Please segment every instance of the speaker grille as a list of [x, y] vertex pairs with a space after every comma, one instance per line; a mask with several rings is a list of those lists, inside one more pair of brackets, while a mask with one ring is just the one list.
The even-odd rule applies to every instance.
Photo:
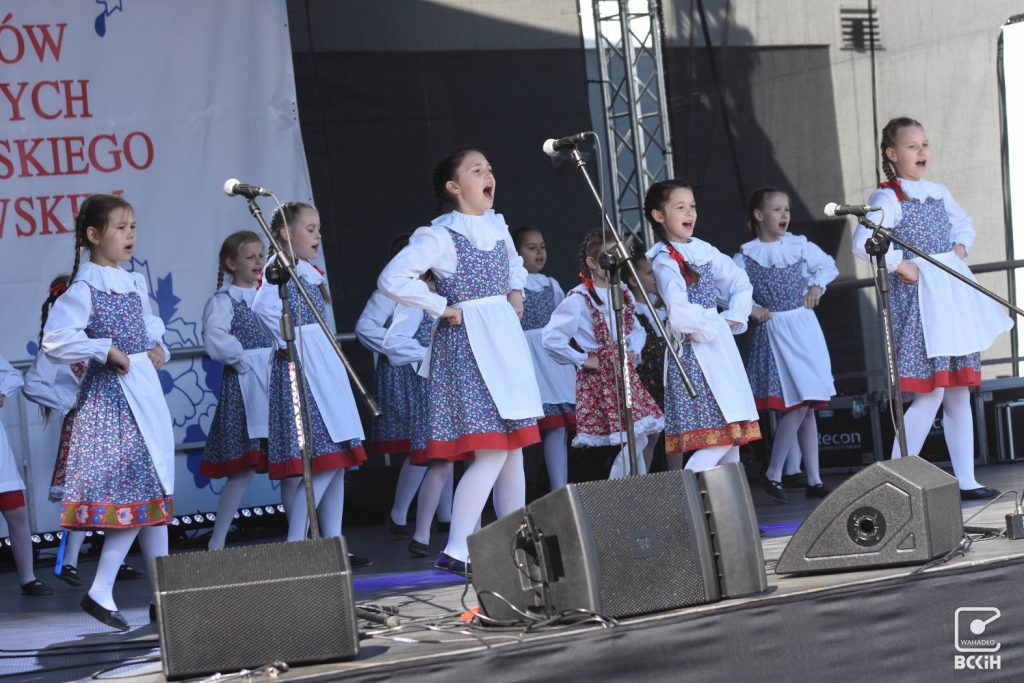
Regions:
[[708, 602], [709, 598], [702, 580], [702, 570], [694, 543], [692, 524], [698, 524], [701, 533], [706, 534], [703, 519], [692, 520], [682, 478], [676, 472], [607, 481], [582, 483], [577, 486], [581, 504], [591, 526], [594, 546], [598, 560], [601, 613], [612, 617], [635, 615]]
[[277, 660], [295, 663], [326, 661], [353, 656], [359, 652], [346, 550], [340, 538], [290, 543], [277, 543], [207, 552], [181, 554], [158, 559], [156, 576], [162, 652], [166, 674], [172, 678], [258, 667]]

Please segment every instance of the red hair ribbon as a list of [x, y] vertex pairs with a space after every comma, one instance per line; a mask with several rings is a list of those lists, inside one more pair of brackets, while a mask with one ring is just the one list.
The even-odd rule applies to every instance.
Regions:
[[898, 178], [893, 178], [892, 180], [881, 183], [879, 187], [892, 189], [896, 193], [897, 200], [901, 202], [905, 200], [905, 196]]
[[49, 289], [49, 293], [51, 298], [55, 299], [67, 291], [68, 287], [67, 283], [61, 282], [54, 285]]
[[592, 279], [588, 277], [585, 273], [581, 272], [578, 275], [582, 282], [588, 290], [593, 291], [594, 289], [594, 285]]
[[667, 246], [670, 257], [678, 264], [680, 271], [684, 278], [687, 284], [692, 284], [696, 283], [696, 279], [688, 272], [685, 260], [683, 256], [670, 242]]

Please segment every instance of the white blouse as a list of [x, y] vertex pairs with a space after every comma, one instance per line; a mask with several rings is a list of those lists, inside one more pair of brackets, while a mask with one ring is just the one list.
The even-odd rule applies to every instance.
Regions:
[[355, 334], [364, 347], [377, 354], [386, 353], [383, 345], [385, 334], [388, 328], [384, 326], [389, 317], [395, 316], [397, 304], [389, 298], [380, 290], [376, 290], [369, 299], [355, 325]]
[[237, 366], [242, 359], [244, 350], [242, 342], [230, 332], [234, 311], [232, 301], [242, 302], [250, 309], [256, 295], [256, 287], [243, 288], [230, 284], [224, 286], [214, 294], [207, 303], [203, 315], [203, 336], [205, 349], [210, 358], [222, 364], [234, 366], [242, 373], [248, 368]]
[[[277, 286], [269, 283], [264, 279], [262, 286], [256, 291], [252, 304], [252, 310], [257, 320], [266, 332], [274, 339], [276, 347], [280, 349], [286, 348], [285, 341], [281, 335], [280, 320], [283, 309]], [[301, 278], [312, 286], [317, 287], [326, 280], [325, 276], [307, 261], [296, 259], [295, 271]], [[302, 320], [294, 319], [293, 324], [297, 329], [301, 326], [317, 324], [315, 318], [311, 316]], [[297, 292], [293, 295], [299, 298], [299, 311], [306, 306]], [[264, 269], [264, 273], [274, 260], [275, 256], [270, 259]], [[288, 295], [293, 296], [291, 290]]]
[[767, 242], [756, 239], [743, 244], [739, 253], [734, 256], [734, 260], [738, 267], [745, 269], [745, 256], [766, 268], [782, 268], [793, 265], [802, 259], [804, 262], [803, 273], [806, 283], [805, 290], [812, 286], [818, 286], [824, 294], [828, 284], [838, 277], [839, 272], [834, 259], [805, 237], [786, 233], [778, 241]]
[[392, 365], [397, 367], [413, 363], [417, 369], [426, 356], [428, 347], [422, 346], [415, 336], [423, 319], [424, 313], [423, 309], [399, 305], [395, 310], [391, 326], [387, 329], [382, 341], [383, 351]]
[[504, 241], [509, 257], [510, 272], [509, 291], [523, 289], [526, 283], [527, 274], [502, 215], [489, 210], [483, 216], [469, 215], [454, 211], [435, 218], [429, 226], [418, 228], [413, 234], [408, 245], [389, 262], [378, 279], [378, 288], [398, 303], [426, 310], [435, 318], [439, 317], [448, 305], [446, 298], [430, 291], [420, 276], [429, 269], [442, 278], [453, 276], [458, 268], [457, 250], [446, 227], [465, 237], [478, 249], [488, 251], [493, 249], [499, 240]]
[[[553, 312], [550, 320], [543, 330], [543, 344], [549, 355], [560, 363], [581, 368], [589, 353], [600, 348], [595, 335], [593, 316], [585, 298], [590, 299], [590, 295], [585, 286], [581, 284], [569, 291], [581, 292], [583, 296], [566, 296]], [[604, 305], [599, 306], [591, 300], [605, 318], [612, 340], [616, 335], [615, 319], [610, 306], [609, 288], [596, 286], [594, 288]], [[627, 337], [627, 349], [639, 356], [646, 342], [646, 333], [642, 325], [636, 322]], [[583, 352], [574, 349], [569, 344], [573, 338]]]
[[0, 395], [7, 397], [12, 396], [24, 384], [21, 373], [17, 370], [2, 356], [0, 356]]
[[90, 339], [85, 331], [92, 316], [92, 302], [90, 287], [109, 293], [124, 293], [137, 292], [141, 299], [145, 327], [147, 331], [149, 350], [159, 344], [163, 351], [165, 362], [170, 359], [170, 353], [161, 340], [165, 330], [163, 321], [153, 313], [147, 283], [142, 274], [129, 272], [119, 267], [111, 267], [85, 262], [80, 266], [74, 281], [52, 306], [44, 329], [42, 349], [53, 362], [61, 364], [70, 364], [80, 361], [94, 360], [104, 364], [113, 341], [108, 338]]
[[[733, 260], [708, 243], [692, 237], [688, 243], [672, 243], [688, 263], [695, 266], [711, 263], [711, 276], [716, 286], [719, 302], [727, 309], [719, 314], [724, 320], [739, 323], [731, 332], [736, 336], [746, 331], [748, 319], [751, 311], [753, 287], [745, 271], [737, 266]], [[708, 331], [707, 308], [689, 302], [685, 280], [676, 261], [671, 258], [664, 242], [659, 242], [646, 253], [651, 261], [659, 292], [667, 307], [670, 326], [679, 334], [690, 334], [699, 337]]]
[[[951, 223], [951, 239], [954, 244], [961, 244], [968, 252], [975, 242], [976, 236], [971, 217], [952, 197], [950, 192], [946, 186], [923, 179], [915, 181], [900, 178], [899, 181], [905, 195], [923, 202], [930, 197], [942, 200]], [[868, 204], [880, 206], [882, 211], [867, 214], [868, 219], [886, 228], [894, 228], [902, 219], [902, 209], [894, 190], [887, 188], [878, 188], [871, 193]], [[852, 252], [858, 258], [870, 262], [870, 258], [865, 249], [865, 244], [873, 231], [859, 224], [852, 240]], [[886, 266], [889, 271], [893, 271], [903, 259], [903, 249], [892, 243], [886, 255]]]
[[33, 364], [26, 373], [23, 394], [30, 401], [40, 406], [54, 410], [63, 416], [76, 406], [81, 380], [72, 370], [70, 365], [55, 364], [41, 351], [36, 357]]

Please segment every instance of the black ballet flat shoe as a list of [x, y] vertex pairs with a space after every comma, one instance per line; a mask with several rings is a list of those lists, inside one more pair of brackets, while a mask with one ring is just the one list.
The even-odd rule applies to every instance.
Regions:
[[349, 553], [348, 558], [350, 566], [353, 569], [369, 567], [373, 566], [373, 561], [368, 558]]
[[76, 567], [71, 565], [65, 564], [61, 569], [59, 574], [56, 575], [57, 578], [72, 586], [77, 587], [81, 586], [82, 582]]
[[157, 609], [155, 603], [150, 603], [148, 612], [149, 618], [150, 623], [155, 623], [157, 620]]
[[37, 579], [35, 579], [27, 583], [21, 585], [21, 594], [24, 596], [45, 596], [54, 594], [54, 589]]
[[438, 520], [433, 521], [433, 531], [437, 533], [449, 533], [450, 529], [450, 522], [445, 522]]
[[987, 487], [982, 486], [974, 489], [966, 490], [960, 490], [960, 494], [961, 500], [983, 500], [995, 498], [1000, 495], [1000, 491]]
[[145, 578], [146, 575], [142, 572], [132, 567], [126, 563], [122, 563], [118, 570], [116, 579], [121, 580], [131, 580]]
[[81, 608], [88, 614], [102, 623], [120, 631], [124, 632], [130, 629], [129, 625], [119, 611], [112, 611], [105, 608], [97, 602], [87, 593], [83, 598], [80, 604]]
[[436, 558], [434, 565], [435, 568], [468, 578], [472, 578], [472, 567], [471, 563], [463, 562], [452, 557], [442, 551]]
[[784, 489], [796, 489], [805, 488], [807, 485], [807, 481], [806, 477], [802, 472], [790, 475], [783, 475], [781, 482]]
[[805, 497], [809, 499], [822, 499], [828, 496], [832, 491], [822, 483], [823, 484], [809, 485], [805, 489]]
[[393, 521], [393, 520], [389, 512], [386, 518], [386, 528], [392, 535], [401, 538], [409, 538], [412, 536], [410, 526], [408, 523], [404, 525], [400, 525]]
[[429, 545], [418, 542], [414, 539], [410, 539], [409, 546], [408, 545], [409, 554], [414, 557], [429, 557], [431, 553], [430, 550]]
[[762, 490], [773, 500], [780, 503], [787, 503], [787, 497], [782, 485], [781, 482], [771, 480], [764, 476], [761, 481]]

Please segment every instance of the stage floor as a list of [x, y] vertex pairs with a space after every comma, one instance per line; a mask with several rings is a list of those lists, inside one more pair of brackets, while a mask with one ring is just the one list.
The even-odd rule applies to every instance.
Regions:
[[[589, 626], [566, 630], [531, 633], [470, 630], [458, 621], [458, 615], [477, 602], [460, 578], [431, 568], [431, 561], [407, 557], [406, 542], [389, 536], [382, 526], [347, 528], [346, 538], [352, 551], [374, 559], [374, 566], [352, 573], [357, 602], [396, 606], [408, 626], [400, 631], [383, 632], [383, 628], [360, 622], [364, 632], [359, 659], [351, 662], [294, 668], [280, 680], [306, 680], [365, 675], [371, 678], [428, 678], [473, 669], [486, 672], [495, 664], [486, 657], [527, 640], [541, 648], [546, 643], [556, 648], [572, 647], [590, 632], [595, 636], [620, 630]], [[75, 589], [53, 578], [50, 568], [38, 568], [37, 575], [56, 589], [54, 597], [22, 598], [13, 571], [0, 574], [0, 677], [21, 681], [61, 681], [87, 679], [97, 671], [122, 664], [99, 679], [162, 681], [156, 626], [148, 623], [149, 588], [146, 580], [119, 582], [115, 592], [122, 612], [135, 628], [125, 634], [115, 634], [83, 613], [77, 606], [94, 573], [95, 559], [88, 559], [79, 566], [85, 586]], [[627, 630], [671, 627], [682, 620], [732, 613], [745, 607], [771, 606], [770, 613], [795, 600], [830, 600], [837, 589], [877, 585], [906, 576], [914, 568], [898, 568], [805, 577], [781, 577], [770, 573], [768, 594], [624, 620]], [[767, 562], [777, 559], [794, 531], [819, 501], [809, 501], [797, 490], [786, 505], [774, 504], [751, 482], [760, 525], [768, 534], [762, 541]], [[965, 572], [1000, 566], [1024, 559], [1024, 542], [990, 540], [976, 543], [967, 555], [929, 572]], [[1024, 488], [1024, 464], [980, 467], [979, 480], [1002, 490]], [[969, 524], [1000, 527], [1012, 504], [1007, 496]], [[629, 675], [630, 663], [618, 661], [606, 678]], [[984, 503], [964, 503], [965, 520]], [[519, 681], [544, 676], [544, 671], [522, 672]], [[764, 633], [760, 640], [786, 639], [786, 635]], [[833, 486], [843, 479], [837, 476], [826, 481]], [[129, 560], [141, 568], [141, 559], [136, 555]], [[1018, 647], [1017, 657], [1024, 665], [1024, 652]], [[814, 648], [813, 639], [802, 646]]]

